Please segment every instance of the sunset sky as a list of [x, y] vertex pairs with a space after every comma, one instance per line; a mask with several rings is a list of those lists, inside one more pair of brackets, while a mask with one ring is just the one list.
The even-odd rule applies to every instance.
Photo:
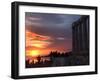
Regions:
[[31, 58], [32, 56], [34, 57], [39, 55], [41, 56], [46, 55], [50, 53], [52, 51], [67, 52], [72, 50], [72, 27], [71, 29], [72, 22], [73, 22], [79, 19], [80, 17], [80, 15], [76, 15], [60, 14], [56, 14], [40, 13], [36, 13], [26, 12], [25, 15], [25, 20], [26, 36], [26, 56], [27, 58]]

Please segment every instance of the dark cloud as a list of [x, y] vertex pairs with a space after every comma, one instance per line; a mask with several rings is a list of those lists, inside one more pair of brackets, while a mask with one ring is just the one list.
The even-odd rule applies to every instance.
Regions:
[[25, 15], [25, 19], [26, 17], [25, 21], [26, 29], [32, 32], [42, 35], [48, 36], [53, 38], [54, 40], [53, 39], [53, 44], [47, 48], [53, 47], [52, 48], [60, 47], [59, 48], [59, 49], [63, 49], [63, 47], [65, 51], [65, 47], [67, 49], [71, 49], [72, 45], [72, 23], [77, 20], [81, 17], [81, 15], [77, 15], [65, 14], [57, 14], [41, 13], [36, 13], [26, 12]]

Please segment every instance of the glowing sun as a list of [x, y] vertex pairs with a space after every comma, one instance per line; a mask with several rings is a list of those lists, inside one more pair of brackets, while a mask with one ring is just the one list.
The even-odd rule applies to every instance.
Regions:
[[30, 50], [30, 55], [33, 56], [38, 56], [39, 55], [39, 51], [37, 50], [32, 50], [31, 52]]

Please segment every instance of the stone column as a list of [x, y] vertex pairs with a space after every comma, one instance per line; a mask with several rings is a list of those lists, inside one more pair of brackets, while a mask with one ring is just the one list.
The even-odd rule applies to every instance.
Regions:
[[86, 21], [87, 33], [87, 51], [89, 48], [89, 16], [87, 16]]
[[83, 47], [82, 40], [82, 28], [81, 24], [83, 23], [79, 22], [79, 33], [80, 31], [79, 36], [79, 41], [80, 47], [80, 51], [82, 51], [82, 45]]
[[73, 39], [72, 37], [73, 43], [72, 42], [73, 47], [72, 45], [73, 48], [73, 51], [76, 52], [77, 50], [77, 28], [74, 22], [72, 29], [72, 35]]

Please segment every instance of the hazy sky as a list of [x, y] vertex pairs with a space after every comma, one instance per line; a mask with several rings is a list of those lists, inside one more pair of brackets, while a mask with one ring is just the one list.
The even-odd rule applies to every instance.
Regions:
[[50, 51], [54, 51], [67, 52], [71, 50], [72, 50], [72, 23], [77, 20], [82, 16], [78, 15], [74, 15], [62, 14], [57, 14], [41, 13], [36, 13], [26, 12], [25, 14], [25, 18], [26, 34], [26, 51], [29, 51], [26, 53], [30, 53], [30, 51], [33, 51], [33, 53], [44, 54], [42, 53], [46, 54], [50, 52]]

